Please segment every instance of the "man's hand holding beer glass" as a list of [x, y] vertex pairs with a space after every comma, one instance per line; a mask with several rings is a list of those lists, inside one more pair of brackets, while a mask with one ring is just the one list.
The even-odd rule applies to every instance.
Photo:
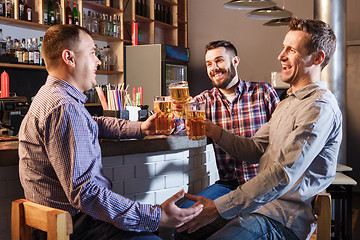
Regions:
[[[203, 122], [203, 123], [205, 127], [205, 135], [208, 137], [212, 138], [215, 143], [219, 141], [222, 133], [222, 128], [214, 123], [208, 119], [204, 119]], [[190, 130], [191, 126], [190, 122], [186, 119], [185, 124], [186, 128], [186, 132], [189, 137], [190, 135]]]

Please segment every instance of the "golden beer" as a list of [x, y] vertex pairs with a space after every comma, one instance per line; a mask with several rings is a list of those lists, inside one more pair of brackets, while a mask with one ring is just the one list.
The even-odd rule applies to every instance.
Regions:
[[206, 117], [205, 112], [205, 102], [191, 102], [186, 104], [186, 117], [190, 128], [189, 139], [192, 140], [198, 140], [205, 139], [206, 128], [205, 127], [204, 123], [203, 123]]
[[155, 120], [155, 132], [158, 134], [166, 134], [166, 135], [170, 134], [173, 128], [172, 124], [173, 120], [172, 106], [172, 102], [170, 98], [161, 96], [159, 97], [155, 97], [154, 100], [154, 113], [158, 113], [158, 117]]
[[186, 81], [182, 81], [182, 82], [173, 83], [169, 85], [169, 90], [172, 98], [176, 101], [180, 103], [183, 107], [181, 112], [176, 111], [177, 115], [179, 115], [180, 118], [182, 118], [186, 116], [185, 111], [185, 104], [187, 101], [189, 97], [189, 91], [188, 84]]

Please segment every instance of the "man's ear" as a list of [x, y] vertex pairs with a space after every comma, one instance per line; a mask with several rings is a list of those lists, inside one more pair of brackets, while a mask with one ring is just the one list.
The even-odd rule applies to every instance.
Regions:
[[239, 65], [240, 59], [238, 56], [234, 56], [232, 60], [233, 62], [233, 64], [235, 68]]
[[75, 67], [75, 63], [74, 54], [71, 50], [68, 49], [64, 49], [62, 52], [62, 60], [65, 61], [63, 62], [69, 66], [74, 67]]
[[325, 59], [325, 52], [322, 50], [315, 53], [314, 65], [320, 65]]

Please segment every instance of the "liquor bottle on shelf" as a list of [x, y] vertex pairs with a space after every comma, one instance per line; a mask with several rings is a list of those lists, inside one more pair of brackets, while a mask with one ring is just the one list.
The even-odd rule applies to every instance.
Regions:
[[13, 45], [13, 39], [12, 41], [11, 36], [7, 36], [6, 39], [6, 55], [9, 56], [14, 57], [15, 55], [15, 51]]
[[135, 7], [135, 13], [136, 15], [140, 15], [141, 13], [141, 2], [140, 1], [142, 0], [136, 0]]
[[40, 65], [40, 52], [38, 48], [38, 43], [37, 38], [32, 38], [33, 51], [34, 57], [34, 64], [36, 65]]
[[48, 11], [47, 13], [48, 9], [48, 1], [51, 1], [49, 0], [44, 0], [43, 5], [43, 23], [44, 25], [48, 25]]
[[5, 17], [9, 18], [13, 18], [13, 5], [12, 0], [5, 0]]
[[61, 9], [60, 0], [55, 0], [54, 9], [55, 7], [55, 24], [61, 24], [61, 11], [62, 11]]
[[27, 48], [26, 47], [26, 43], [25, 38], [22, 38], [22, 42], [21, 47], [23, 54], [23, 61], [21, 61], [25, 64], [29, 64], [29, 52]]
[[142, 9], [141, 10], [141, 14], [143, 17], [147, 17], [147, 5], [146, 0], [142, 0], [142, 5], [141, 3]]
[[76, 7], [76, 3], [74, 0], [74, 6], [72, 10], [72, 23], [76, 25], [80, 25], [79, 16], [79, 12]]
[[142, 35], [141, 31], [140, 24], [138, 24], [138, 42], [141, 43], [142, 41]]
[[164, 6], [162, 5], [160, 5], [160, 20], [161, 22], [165, 22], [165, 17]]
[[65, 23], [68, 24], [72, 24], [72, 12], [70, 7], [70, 3], [69, 0], [67, 1], [67, 5], [65, 9], [65, 19], [66, 17]]
[[102, 51], [101, 53], [102, 59], [101, 58], [102, 62], [102, 69], [104, 70], [108, 70], [109, 63], [108, 60], [108, 46], [105, 46]]
[[0, 0], [0, 16], [4, 16], [3, 17], [5, 16], [5, 11], [6, 13], [5, 8], [5, 0]]
[[[101, 61], [101, 56], [99, 47], [96, 45], [95, 46], [95, 53], [97, 58]], [[101, 65], [98, 65], [97, 68], [99, 71], [101, 69]]]
[[19, 10], [19, 20], [25, 20], [24, 9], [24, 5], [25, 5], [23, 1], [21, 0], [19, 0], [19, 6], [18, 4]]
[[23, 55], [22, 55], [23, 53], [22, 52], [21, 45], [18, 39], [15, 39], [14, 50], [15, 48], [15, 56], [18, 60], [18, 63], [21, 64], [23, 60]]
[[2, 29], [0, 29], [0, 56], [2, 56], [6, 55], [6, 41], [3, 37]]
[[155, 20], [158, 21], [159, 21], [159, 4], [157, 3], [155, 3]]
[[99, 24], [98, 20], [97, 15], [94, 11], [92, 14], [92, 30], [91, 32], [95, 34], [98, 34], [99, 32]]
[[171, 12], [170, 7], [167, 7], [166, 18], [166, 23], [171, 24], [172, 23]]
[[38, 50], [40, 55], [39, 56], [39, 65], [41, 66], [45, 66], [45, 64], [41, 51], [41, 47], [43, 39], [43, 37], [40, 37], [40, 41], [38, 46], [37, 47]]
[[47, 19], [48, 23], [46, 24], [53, 26], [51, 25], [55, 25], [55, 9], [54, 5], [53, 0], [49, 0], [47, 6], [47, 15], [48, 13]]
[[32, 42], [32, 39], [30, 38], [28, 39], [27, 40], [27, 46], [29, 57], [29, 64], [34, 64], [34, 50]]
[[28, 4], [28, 0], [25, 0], [24, 9], [24, 20], [29, 21], [31, 22], [32, 20], [32, 9]]
[[99, 13], [95, 14], [97, 15], [98, 23], [99, 31], [98, 29], [98, 34], [103, 35], [104, 35], [104, 19], [101, 14], [97, 14]]
[[85, 11], [83, 15], [84, 15], [84, 17], [83, 22], [86, 29], [91, 32], [91, 27], [92, 29], [91, 24], [92, 26], [91, 12], [89, 9], [87, 14], [86, 16]]

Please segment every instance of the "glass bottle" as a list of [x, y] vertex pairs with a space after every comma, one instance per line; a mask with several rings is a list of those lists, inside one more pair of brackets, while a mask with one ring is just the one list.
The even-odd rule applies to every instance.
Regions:
[[72, 10], [72, 20], [73, 24], [78, 25], [80, 25], [79, 16], [79, 12], [76, 7], [76, 3], [74, 0], [74, 6]]
[[32, 20], [32, 9], [28, 4], [28, 0], [25, 0], [24, 9], [24, 20], [29, 21], [31, 22]]
[[12, 0], [5, 0], [5, 17], [9, 18], [13, 18], [13, 5]]
[[6, 13], [5, 8], [5, 0], [0, 0], [0, 16], [4, 16], [3, 17], [5, 16], [5, 11]]
[[43, 37], [40, 37], [39, 46], [38, 44], [37, 48], [39, 51], [40, 56], [39, 57], [39, 65], [41, 66], [45, 66], [45, 63], [42, 55], [41, 48], [42, 43], [43, 39]]
[[97, 14], [98, 24], [98, 29], [99, 27], [98, 34], [103, 35], [104, 35], [104, 24], [103, 19], [101, 14]]
[[15, 48], [15, 56], [18, 60], [18, 63], [21, 64], [23, 60], [22, 52], [20, 43], [18, 39], [15, 39], [14, 50]]
[[38, 43], [37, 38], [32, 38], [32, 42], [34, 58], [33, 64], [38, 65], [40, 65], [40, 52], [38, 48]]
[[11, 36], [7, 36], [6, 39], [6, 55], [9, 56], [14, 56], [15, 54], [15, 52], [13, 46], [13, 40], [11, 40]]
[[[85, 24], [87, 31], [88, 29], [91, 33], [92, 31], [92, 21], [91, 12], [89, 9], [86, 17], [86, 21], [85, 23], [87, 24]], [[85, 17], [85, 12], [84, 15]]]
[[6, 55], [6, 41], [7, 40], [3, 39], [3, 36], [2, 29], [0, 29], [0, 56], [2, 56]]
[[48, 7], [48, 2], [49, 0], [48, 1], [44, 0], [43, 9], [43, 23], [44, 25], [48, 25], [48, 9], [47, 11]]
[[[101, 61], [101, 56], [99, 47], [96, 45], [95, 46], [95, 53], [97, 58]], [[99, 71], [101, 69], [101, 65], [98, 65], [97, 68]]]
[[55, 0], [55, 7], [54, 5], [55, 11], [55, 24], [61, 24], [61, 7], [60, 2], [59, 0]]
[[22, 0], [19, 0], [19, 6], [18, 4], [19, 10], [19, 20], [25, 20], [24, 7], [25, 4], [24, 3]]
[[22, 38], [21, 48], [23, 53], [22, 55], [23, 57], [23, 61], [21, 61], [25, 64], [29, 64], [29, 52], [27, 48], [26, 47], [26, 43], [25, 38]]
[[145, 17], [147, 17], [147, 5], [146, 0], [142, 0], [142, 4], [140, 5], [142, 5], [142, 9], [140, 10], [142, 10], [141, 15]]
[[92, 21], [92, 28], [91, 32], [97, 34], [98, 34], [98, 27], [99, 29], [98, 24], [98, 20], [97, 20], [95, 12], [92, 12], [92, 19], [91, 17]]
[[27, 40], [27, 46], [28, 52], [29, 64], [34, 64], [34, 50], [32, 42], [32, 39], [30, 38], [28, 39]]
[[47, 12], [48, 16], [47, 17], [48, 21], [48, 25], [54, 25], [55, 23], [55, 9], [54, 5], [53, 0], [49, 0], [47, 6]]
[[70, 7], [70, 3], [69, 0], [67, 2], [67, 7], [65, 9], [65, 15], [66, 19], [65, 23], [68, 24], [72, 24], [72, 12]]

